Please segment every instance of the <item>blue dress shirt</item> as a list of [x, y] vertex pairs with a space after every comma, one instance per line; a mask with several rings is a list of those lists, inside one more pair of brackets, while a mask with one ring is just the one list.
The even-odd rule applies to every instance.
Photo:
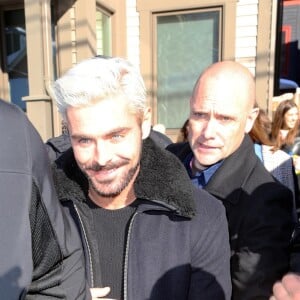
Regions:
[[194, 158], [194, 157], [193, 153], [190, 153], [186, 158], [184, 162], [184, 164], [190, 177], [192, 182], [195, 186], [199, 188], [203, 188], [218, 169], [221, 165], [223, 161], [221, 161], [213, 165], [202, 171], [198, 171], [194, 174], [193, 174], [191, 165]]

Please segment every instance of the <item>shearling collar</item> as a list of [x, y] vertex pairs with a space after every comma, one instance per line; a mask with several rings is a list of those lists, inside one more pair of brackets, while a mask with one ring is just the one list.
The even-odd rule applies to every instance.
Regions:
[[[175, 210], [177, 214], [187, 217], [192, 217], [195, 213], [195, 205], [193, 195], [191, 182], [183, 165], [176, 157], [167, 151], [158, 147], [149, 137], [143, 143], [140, 171], [135, 182], [134, 188], [137, 198], [151, 201], [162, 204], [169, 209]], [[84, 175], [78, 167], [74, 157], [72, 149], [70, 149], [65, 153], [53, 164], [54, 178], [58, 196], [61, 201], [67, 200], [78, 201], [86, 201], [88, 190], [88, 181]]]

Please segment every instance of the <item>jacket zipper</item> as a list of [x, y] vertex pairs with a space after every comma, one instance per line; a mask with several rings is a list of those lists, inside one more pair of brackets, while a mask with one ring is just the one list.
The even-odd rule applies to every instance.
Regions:
[[72, 202], [77, 215], [79, 220], [84, 237], [87, 249], [88, 255], [89, 264], [90, 268], [90, 274], [91, 284], [91, 288], [94, 288], [94, 283], [93, 266], [91, 256], [91, 252], [87, 237], [87, 235], [84, 227], [83, 222], [79, 213], [77, 206]]
[[132, 229], [134, 219], [138, 212], [135, 212], [132, 217], [130, 221], [130, 224], [128, 230], [126, 245], [125, 254], [124, 267], [124, 271], [123, 288], [123, 300], [127, 300], [128, 295], [127, 294], [127, 289], [128, 283], [127, 279], [128, 273], [128, 269], [129, 245], [130, 242], [129, 242]]

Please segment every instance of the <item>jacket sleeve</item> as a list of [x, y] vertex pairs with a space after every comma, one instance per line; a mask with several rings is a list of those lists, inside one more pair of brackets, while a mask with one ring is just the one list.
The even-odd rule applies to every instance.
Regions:
[[231, 264], [232, 269], [233, 295], [234, 300], [240, 299], [249, 300], [270, 299], [273, 284], [283, 276], [288, 271], [289, 265], [289, 245], [294, 225], [293, 216], [293, 196], [290, 190], [279, 184], [275, 183], [266, 183], [256, 189], [250, 196], [245, 193], [240, 201], [250, 204], [244, 206], [235, 216], [231, 216], [231, 219], [235, 219], [240, 218], [240, 227], [236, 236], [232, 233], [232, 241], [233, 254]]
[[[209, 299], [220, 300], [231, 300], [231, 294], [230, 259], [230, 252], [228, 226], [224, 208], [220, 201], [207, 194], [206, 204], [204, 203], [198, 207], [198, 213], [194, 221], [195, 224], [192, 236], [192, 271], [189, 295], [189, 300]], [[200, 227], [197, 220], [200, 218]]]
[[291, 253], [290, 266], [290, 270], [291, 272], [300, 273], [300, 226], [299, 221], [296, 225], [295, 231], [294, 231], [292, 240], [291, 245]]
[[59, 299], [91, 299], [89, 290], [86, 284], [83, 252], [80, 238], [74, 223], [63, 211], [57, 198], [52, 180], [50, 165], [45, 147], [37, 132], [29, 122], [27, 122], [28, 130], [27, 129], [28, 139], [29, 155], [32, 162], [32, 184], [30, 214], [30, 219], [32, 242], [33, 273], [32, 282], [27, 292], [26, 299]]

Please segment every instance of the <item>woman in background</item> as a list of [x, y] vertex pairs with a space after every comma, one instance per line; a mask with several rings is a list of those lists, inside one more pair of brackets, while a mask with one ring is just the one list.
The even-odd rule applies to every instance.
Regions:
[[298, 184], [296, 178], [295, 170], [294, 170], [292, 157], [283, 151], [277, 148], [275, 142], [270, 139], [271, 130], [272, 124], [268, 116], [265, 111], [260, 109], [259, 113], [249, 134], [253, 141], [256, 155], [258, 156], [263, 163], [265, 167], [275, 178], [293, 191], [295, 197], [298, 193]]
[[275, 144], [275, 149], [280, 149], [284, 151], [290, 155], [293, 155], [292, 149], [299, 134], [299, 112], [297, 104], [292, 100], [287, 100], [280, 102], [276, 110], [273, 121], [271, 133], [271, 137]]

